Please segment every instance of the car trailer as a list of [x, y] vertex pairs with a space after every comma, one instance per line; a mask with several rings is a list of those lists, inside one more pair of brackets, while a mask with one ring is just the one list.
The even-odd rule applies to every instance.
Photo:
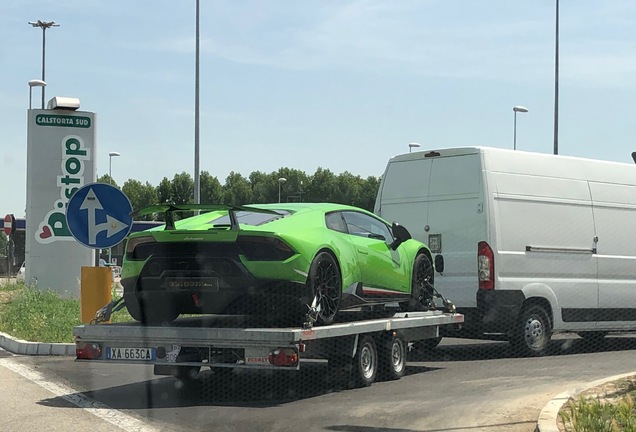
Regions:
[[365, 315], [351, 312], [352, 319], [326, 326], [284, 327], [280, 328], [256, 325], [253, 317], [235, 316], [202, 316], [178, 319], [167, 326], [149, 326], [138, 322], [89, 324], [75, 327], [73, 331], [76, 341], [76, 359], [81, 362], [102, 362], [114, 364], [143, 364], [154, 365], [154, 375], [171, 375], [183, 380], [193, 379], [204, 366], [219, 372], [242, 368], [268, 370], [299, 370], [304, 359], [327, 359], [329, 371], [347, 388], [369, 386], [378, 378], [395, 380], [403, 377], [406, 367], [406, 357], [409, 345], [439, 337], [440, 326], [461, 326], [464, 316], [454, 312], [432, 310], [421, 312], [384, 312], [382, 316], [359, 318]]

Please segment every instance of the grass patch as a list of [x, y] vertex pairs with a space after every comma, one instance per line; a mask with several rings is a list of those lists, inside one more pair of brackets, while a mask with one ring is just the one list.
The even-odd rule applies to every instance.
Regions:
[[619, 400], [609, 401], [603, 401], [597, 398], [588, 399], [580, 397], [576, 400], [570, 400], [567, 404], [560, 412], [560, 417], [563, 424], [563, 429], [567, 432], [636, 432], [636, 408], [634, 402], [634, 391], [624, 394]]
[[[79, 299], [64, 299], [56, 292], [48, 290], [40, 290], [20, 284], [4, 285], [1, 290], [3, 294], [9, 294], [4, 296], [4, 301], [0, 302], [0, 331], [7, 333], [16, 338], [30, 341], [45, 342], [53, 342], [74, 343], [72, 332], [73, 327], [81, 324], [80, 319], [81, 308]], [[112, 320], [117, 322], [133, 320], [124, 308], [114, 314]], [[113, 300], [117, 298], [113, 294]]]

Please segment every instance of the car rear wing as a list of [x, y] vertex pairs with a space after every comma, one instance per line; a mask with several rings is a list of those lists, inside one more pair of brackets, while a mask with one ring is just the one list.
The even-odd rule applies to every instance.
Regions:
[[137, 217], [160, 213], [164, 213], [166, 222], [164, 230], [175, 230], [174, 217], [174, 213], [178, 212], [193, 211], [227, 211], [230, 221], [230, 230], [239, 230], [239, 223], [235, 212], [242, 211], [257, 212], [273, 214], [281, 214], [280, 212], [273, 210], [247, 206], [216, 204], [166, 204], [162, 205], [156, 205], [145, 207], [131, 213], [131, 217], [134, 219]]

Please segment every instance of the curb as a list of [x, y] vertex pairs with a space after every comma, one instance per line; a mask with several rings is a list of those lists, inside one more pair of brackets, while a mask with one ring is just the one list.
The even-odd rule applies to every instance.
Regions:
[[609, 382], [619, 380], [628, 377], [636, 375], [636, 371], [634, 372], [613, 376], [606, 378], [600, 379], [569, 390], [559, 394], [547, 403], [541, 411], [537, 422], [537, 426], [534, 432], [559, 432], [558, 426], [557, 426], [558, 414], [563, 405], [572, 397], [573, 397], [580, 393]]
[[0, 347], [14, 354], [27, 355], [44, 355], [67, 356], [76, 356], [75, 344], [59, 343], [51, 343], [33, 342], [16, 339], [7, 334], [0, 332]]

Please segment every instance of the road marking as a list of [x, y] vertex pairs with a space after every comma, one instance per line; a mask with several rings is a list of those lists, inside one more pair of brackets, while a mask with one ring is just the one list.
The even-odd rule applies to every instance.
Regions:
[[12, 358], [0, 358], [0, 365], [22, 376], [32, 382], [47, 390], [53, 394], [102, 419], [126, 431], [143, 432], [158, 432], [161, 430], [146, 424], [142, 421], [112, 408], [83, 394], [64, 384], [55, 382], [46, 377], [41, 373], [29, 367], [19, 363]]

